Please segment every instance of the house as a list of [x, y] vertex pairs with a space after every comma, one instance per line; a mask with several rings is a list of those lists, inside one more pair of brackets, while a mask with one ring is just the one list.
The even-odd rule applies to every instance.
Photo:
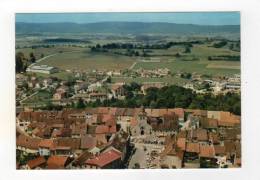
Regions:
[[180, 124], [184, 123], [184, 114], [185, 112], [183, 108], [172, 108], [174, 109], [169, 109], [169, 112], [174, 113], [178, 116], [179, 124], [182, 125]]
[[81, 144], [80, 148], [84, 150], [88, 150], [93, 148], [96, 147], [97, 143], [97, 139], [94, 137], [90, 135], [86, 135], [82, 137], [81, 138]]
[[84, 151], [77, 157], [76, 157], [72, 163], [72, 165], [78, 168], [86, 168], [85, 165], [85, 161], [91, 158], [93, 158], [93, 153], [92, 153], [88, 151]]
[[52, 155], [54, 156], [50, 156], [48, 159], [47, 164], [48, 169], [63, 169], [68, 165], [70, 160], [68, 156], [58, 156]]
[[205, 158], [213, 158], [215, 157], [215, 153], [214, 146], [206, 145], [200, 145], [200, 152], [199, 156]]
[[43, 85], [44, 87], [48, 87], [52, 84], [53, 80], [50, 78], [45, 79], [43, 81]]
[[38, 145], [39, 149], [39, 154], [42, 156], [49, 156], [51, 155], [51, 151], [55, 148], [56, 144], [54, 141], [55, 140], [49, 139], [42, 139]]
[[103, 101], [107, 99], [107, 94], [105, 93], [93, 93], [95, 92], [91, 93], [90, 92], [88, 101], [95, 101], [99, 99], [101, 101]]
[[66, 94], [65, 92], [57, 92], [53, 94], [53, 99], [56, 100], [60, 100], [64, 98]]
[[40, 156], [36, 158], [28, 161], [27, 164], [27, 168], [30, 169], [36, 169], [40, 168], [41, 169], [45, 167], [46, 165], [46, 161], [44, 157], [42, 156]]
[[66, 96], [67, 96], [69, 89], [67, 86], [64, 85], [60, 86], [60, 87], [56, 89], [56, 92], [53, 96], [54, 99], [56, 100], [60, 100]]
[[224, 156], [225, 154], [225, 146], [218, 145], [214, 145], [214, 149], [216, 157], [217, 156]]
[[157, 118], [149, 118], [149, 123], [152, 127], [153, 131], [168, 132], [177, 132], [178, 128], [179, 128], [178, 121], [178, 116], [174, 113], [163, 114], [162, 116], [161, 116]]
[[218, 127], [218, 121], [217, 119], [207, 118], [201, 118], [200, 121], [201, 127], [204, 129], [211, 129], [211, 130], [219, 128]]
[[200, 168], [215, 168], [219, 167], [218, 163], [217, 165], [218, 159], [215, 155], [215, 150], [213, 145], [206, 145], [200, 144], [200, 152], [199, 156], [200, 164]]
[[[110, 147], [112, 147], [116, 149], [116, 150], [121, 152], [122, 153], [121, 157], [122, 155], [122, 161], [124, 161], [126, 157], [130, 152], [129, 153], [130, 149], [130, 137], [128, 133], [122, 130], [121, 130], [114, 135], [109, 143]], [[109, 149], [108, 147], [107, 149]]]
[[116, 133], [117, 132], [115, 124], [114, 126], [100, 125], [98, 125], [95, 130], [95, 134], [96, 138], [98, 138], [101, 142], [105, 143], [108, 142], [112, 135]]
[[30, 153], [37, 154], [38, 152], [38, 146], [41, 140], [40, 138], [35, 138], [21, 134], [17, 137], [16, 142], [17, 149], [24, 151], [28, 153]]
[[175, 168], [179, 169], [183, 167], [183, 162], [184, 152], [179, 150], [176, 150], [175, 145], [171, 143], [167, 144], [166, 143], [165, 149], [161, 152], [160, 157], [160, 164], [161, 168], [171, 168], [175, 169]]
[[112, 93], [115, 98], [123, 98], [121, 97], [125, 95], [125, 91], [123, 85], [124, 87], [124, 83], [116, 83], [112, 85], [111, 88]]
[[197, 129], [193, 130], [193, 129], [189, 131], [188, 132], [188, 137], [189, 139], [194, 141], [203, 143], [207, 143], [208, 139], [208, 137], [207, 130], [205, 129]]
[[74, 151], [80, 149], [80, 138], [79, 138], [63, 137], [62, 138], [58, 138], [56, 139], [57, 143], [57, 146], [70, 147], [72, 151]]
[[92, 169], [116, 169], [121, 168], [122, 163], [121, 158], [121, 154], [120, 152], [113, 149], [114, 150], [112, 150], [102, 153], [95, 157], [87, 160], [86, 161], [85, 163], [87, 168]]
[[177, 141], [177, 146], [180, 150], [185, 151], [186, 149], [186, 138], [178, 138]]

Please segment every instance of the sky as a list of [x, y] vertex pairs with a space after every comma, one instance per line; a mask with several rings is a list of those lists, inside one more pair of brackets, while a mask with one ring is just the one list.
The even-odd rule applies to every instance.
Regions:
[[108, 13], [16, 13], [16, 22], [42, 23], [68, 22], [81, 23], [107, 22], [111, 21], [138, 22], [163, 22], [183, 24], [187, 24], [210, 25], [240, 25], [240, 12], [193, 12], [171, 13], [114, 13]]

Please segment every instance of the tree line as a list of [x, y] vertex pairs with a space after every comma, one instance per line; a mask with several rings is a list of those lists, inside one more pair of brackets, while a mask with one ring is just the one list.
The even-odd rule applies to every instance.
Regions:
[[183, 108], [198, 109], [207, 110], [228, 111], [233, 113], [237, 115], [241, 115], [241, 99], [240, 94], [235, 93], [231, 93], [215, 95], [209, 92], [206, 94], [200, 94], [188, 89], [178, 86], [173, 85], [164, 87], [160, 89], [154, 87], [148, 89], [145, 95], [138, 93], [140, 90], [140, 86], [136, 83], [125, 86], [126, 96], [125, 100], [120, 100], [113, 98], [109, 100], [105, 100], [102, 102], [99, 100], [92, 102], [86, 103], [80, 100], [73, 106], [77, 108], [94, 107], [104, 106], [107, 107], [119, 107], [132, 108], [139, 107], [143, 106], [147, 108]]

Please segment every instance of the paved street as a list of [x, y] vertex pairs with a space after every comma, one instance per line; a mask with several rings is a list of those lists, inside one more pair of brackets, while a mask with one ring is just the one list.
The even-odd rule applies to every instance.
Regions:
[[140, 168], [149, 168], [148, 166], [152, 165], [153, 164], [160, 164], [157, 162], [155, 163], [154, 161], [158, 161], [158, 159], [154, 157], [152, 159], [151, 154], [152, 151], [156, 151], [159, 154], [163, 148], [164, 147], [163, 145], [153, 144], [135, 143], [134, 142], [136, 150], [134, 154], [133, 154], [129, 163], [129, 167], [127, 168], [134, 168], [134, 167], [137, 162], [140, 166]]
[[135, 164], [135, 163], [139, 163], [140, 167], [141, 168], [145, 168], [146, 166], [146, 161], [145, 157], [146, 158], [145, 152], [139, 145], [137, 148], [136, 146], [136, 150], [135, 152], [131, 158], [130, 162], [129, 163], [129, 168], [134, 168]]

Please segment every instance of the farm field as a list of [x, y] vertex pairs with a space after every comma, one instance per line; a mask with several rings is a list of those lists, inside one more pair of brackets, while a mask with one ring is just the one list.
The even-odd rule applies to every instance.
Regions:
[[45, 64], [50, 66], [54, 66], [64, 70], [68, 70], [67, 69], [71, 70], [75, 69], [80, 70], [91, 70], [95, 69], [102, 70], [117, 70], [129, 68], [135, 61], [135, 59], [130, 57], [118, 55], [109, 54], [101, 53], [103, 54], [97, 53], [95, 53], [87, 51], [83, 51], [79, 52], [65, 53], [60, 53], [60, 54], [53, 57], [51, 57], [39, 63], [40, 64]]
[[[137, 62], [137, 63], [134, 67], [134, 69], [138, 69], [141, 68], [146, 69], [167, 68], [173, 73], [183, 72], [196, 73], [212, 75], [230, 75], [235, 74], [240, 72], [240, 66], [239, 62], [223, 62], [225, 61], [217, 62], [213, 62], [216, 64], [212, 65], [209, 65], [214, 63], [211, 61], [206, 62], [200, 61], [187, 61], [177, 60], [173, 60], [170, 62]], [[222, 64], [224, 63], [228, 63], [228, 65], [226, 66]], [[233, 64], [232, 65], [232, 66], [229, 65]]]
[[60, 51], [65, 52], [80, 51], [84, 48], [79, 47], [63, 46], [54, 46], [56, 47], [51, 47], [47, 48], [41, 47], [33, 49], [31, 48], [26, 48], [16, 49], [16, 52], [21, 52], [26, 56], [24, 57], [29, 57], [29, 54], [32, 53], [33, 53], [36, 59], [40, 59], [42, 54], [45, 56], [46, 56], [57, 53], [62, 52]]

